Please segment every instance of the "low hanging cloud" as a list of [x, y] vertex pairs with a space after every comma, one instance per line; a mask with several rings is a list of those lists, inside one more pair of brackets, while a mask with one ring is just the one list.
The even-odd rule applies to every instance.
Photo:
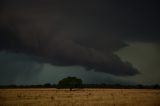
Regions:
[[1, 75], [0, 80], [0, 85], [15, 84], [33, 84], [38, 78], [38, 76], [42, 69], [43, 65], [43, 64], [35, 62], [37, 61], [35, 60], [39, 61], [36, 58], [36, 57], [27, 56], [23, 54], [17, 53], [19, 54], [15, 53], [10, 53], [2, 51], [1, 53], [0, 51], [0, 77]]
[[[95, 71], [107, 73], [115, 75], [123, 76], [128, 75], [135, 75], [139, 73], [130, 63], [122, 61], [115, 53], [115, 52], [124, 47], [128, 46], [124, 41], [124, 36], [122, 36], [122, 32], [125, 30], [119, 31], [117, 28], [119, 27], [119, 23], [114, 23], [114, 22], [118, 21], [117, 18], [110, 20], [110, 18], [106, 21], [108, 19], [103, 19], [103, 11], [100, 15], [100, 6], [96, 9], [96, 5], [102, 4], [100, 1], [98, 4], [94, 1], [87, 0], [85, 3], [83, 0], [81, 2], [69, 1], [60, 1], [56, 0], [52, 1], [46, 0], [47, 1], [39, 0], [26, 1], [14, 0], [16, 1], [6, 0], [8, 1], [3, 3], [3, 7], [0, 16], [0, 21], [1, 25], [0, 34], [0, 49], [15, 52], [22, 52], [31, 55], [37, 56], [43, 58], [41, 61], [48, 62], [54, 65], [68, 66], [77, 65], [84, 67], [89, 70], [94, 69]], [[111, 28], [106, 27], [107, 21]], [[104, 21], [104, 25], [100, 22], [103, 20]], [[110, 26], [110, 21], [114, 24]], [[110, 6], [109, 1], [107, 6]], [[124, 30], [127, 28], [123, 26]], [[108, 12], [107, 8], [104, 9]], [[99, 11], [97, 14], [96, 10]], [[115, 11], [113, 8], [113, 12]]]

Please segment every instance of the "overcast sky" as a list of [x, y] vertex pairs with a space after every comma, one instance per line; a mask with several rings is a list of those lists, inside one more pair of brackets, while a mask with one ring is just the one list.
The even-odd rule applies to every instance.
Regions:
[[159, 65], [160, 61], [160, 33], [159, 8], [157, 0], [129, 0], [131, 1], [125, 0], [121, 1], [117, 0], [83, 0], [79, 1], [71, 0], [14, 0], [2, 0], [0, 4], [1, 9], [0, 14], [0, 84], [33, 84], [56, 83], [64, 77], [71, 76], [76, 76], [81, 78], [86, 83], [110, 83], [133, 84], [160, 84], [160, 69]]

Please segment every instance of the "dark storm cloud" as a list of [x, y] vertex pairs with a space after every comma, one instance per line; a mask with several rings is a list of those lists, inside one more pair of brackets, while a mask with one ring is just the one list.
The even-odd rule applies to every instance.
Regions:
[[98, 22], [100, 23], [104, 26], [102, 30], [106, 30], [112, 34], [116, 35], [122, 39], [125, 40], [130, 41], [155, 42], [159, 42], [160, 40], [160, 30], [159, 32], [160, 26], [160, 22], [159, 17], [160, 19], [159, 10], [160, 10], [158, 4], [159, 4], [157, 0], [133, 0], [128, 0], [130, 1], [125, 0], [121, 1], [115, 0], [109, 2], [107, 1], [105, 2], [110, 4], [110, 6], [108, 6], [104, 3], [99, 9], [98, 15], [101, 20]]
[[[158, 33], [159, 21], [155, 21], [158, 19], [157, 11], [157, 7], [156, 3], [150, 1], [140, 2], [130, 1], [123, 2], [115, 1], [81, 0], [83, 1], [68, 0], [70, 1], [56, 0], [51, 1], [47, 0], [32, 0], [27, 1], [23, 0], [14, 0], [16, 1], [7, 0], [3, 5], [0, 20], [1, 18], [1, 30], [0, 49], [5, 50], [9, 50], [17, 52], [23, 52], [34, 55], [42, 57], [49, 62], [53, 64], [62, 65], [78, 65], [83, 66], [88, 69], [95, 69], [95, 71], [100, 71], [116, 75], [133, 75], [138, 74], [138, 70], [134, 69], [132, 65], [127, 62], [122, 62], [118, 56], [114, 54], [114, 52], [126, 46], [127, 46], [124, 42], [129, 40], [133, 40], [152, 41], [152, 42], [160, 40]], [[144, 37], [141, 33], [150, 33], [148, 37]], [[153, 39], [151, 40], [150, 39], [152, 35]], [[137, 34], [141, 34], [139, 37]]]

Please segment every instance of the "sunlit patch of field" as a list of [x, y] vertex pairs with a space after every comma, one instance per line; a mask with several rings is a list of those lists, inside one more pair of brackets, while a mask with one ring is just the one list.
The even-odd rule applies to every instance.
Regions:
[[160, 90], [142, 89], [82, 89], [73, 91], [69, 91], [69, 89], [60, 89], [62, 90], [56, 89], [0, 89], [0, 106], [160, 106]]

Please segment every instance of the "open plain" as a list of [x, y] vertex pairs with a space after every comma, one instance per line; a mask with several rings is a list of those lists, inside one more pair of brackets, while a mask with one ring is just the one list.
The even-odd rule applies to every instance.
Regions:
[[81, 89], [70, 91], [68, 90], [70, 89], [59, 89], [45, 88], [33, 89], [29, 88], [27, 89], [0, 89], [0, 106], [160, 106], [160, 90], [146, 89]]

